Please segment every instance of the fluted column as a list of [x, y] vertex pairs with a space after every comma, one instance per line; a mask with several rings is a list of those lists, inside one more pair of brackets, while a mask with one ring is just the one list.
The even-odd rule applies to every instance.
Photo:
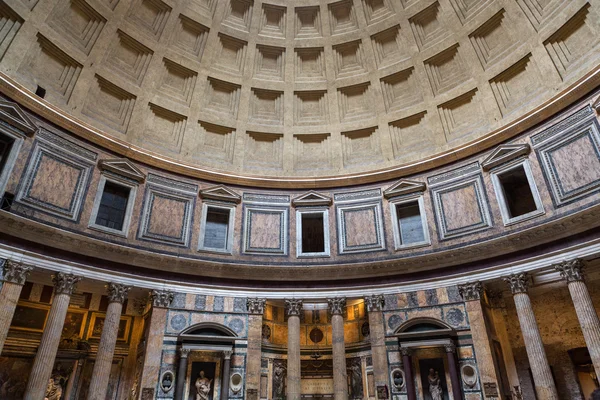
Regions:
[[175, 400], [184, 400], [185, 398], [184, 392], [188, 363], [188, 356], [191, 349], [185, 348], [180, 348], [180, 357], [177, 371], [176, 380]]
[[449, 373], [451, 380], [453, 399], [456, 400], [461, 400], [463, 399], [456, 357], [456, 346], [452, 343], [451, 343], [444, 346], [447, 354]]
[[530, 299], [527, 293], [529, 285], [529, 276], [524, 273], [510, 275], [504, 279], [508, 284], [513, 295], [523, 337], [537, 395], [539, 400], [558, 400], [558, 396], [556, 388], [551, 372], [544, 348], [543, 343], [532, 307]]
[[402, 357], [403, 370], [405, 375], [405, 383], [407, 395], [407, 400], [417, 400], [413, 373], [412, 358], [412, 352], [409, 348], [405, 348], [401, 347], [400, 350]]
[[300, 345], [300, 314], [302, 310], [302, 300], [291, 299], [293, 300], [285, 300], [286, 306], [286, 312], [288, 316], [288, 343], [287, 376], [287, 400], [300, 400], [301, 396], [301, 378]]
[[583, 271], [584, 265], [582, 260], [577, 259], [563, 262], [554, 266], [555, 268], [567, 282], [568, 288], [570, 292], [584, 337], [597, 376], [600, 376], [600, 322], [588, 290], [584, 280]]
[[71, 296], [77, 284], [82, 278], [76, 276], [60, 272], [53, 276], [54, 288], [54, 296], [44, 331], [33, 363], [24, 397], [25, 400], [39, 400], [44, 399], [45, 392], [52, 372], [58, 348], [61, 339], [61, 335], [67, 312]]
[[230, 362], [232, 351], [223, 351], [223, 361], [222, 376], [221, 393], [220, 400], [227, 400], [229, 396], [229, 391], [230, 369]]
[[3, 267], [3, 284], [0, 290], [0, 354], [1, 354], [20, 295], [22, 288], [26, 281], [29, 272], [33, 268], [10, 260], [6, 260]]
[[106, 396], [115, 348], [117, 340], [123, 304], [127, 296], [130, 287], [110, 282], [107, 287], [108, 301], [109, 301], [94, 366], [88, 393], [88, 400], [104, 400]]
[[258, 392], [260, 388], [261, 350], [262, 352], [262, 327], [264, 308], [266, 300], [257, 298], [249, 298], [247, 301], [247, 309], [249, 314], [248, 319], [248, 343], [246, 367], [246, 400], [258, 400]]
[[348, 400], [348, 383], [346, 365], [343, 312], [346, 305], [346, 298], [333, 298], [328, 300], [329, 310], [332, 315], [331, 319], [332, 329], [332, 342], [333, 370], [334, 400]]
[[385, 329], [382, 310], [383, 310], [384, 299], [384, 295], [373, 295], [365, 297], [365, 304], [368, 314], [369, 326], [370, 332], [369, 337], [371, 348], [375, 386], [388, 385], [389, 388], [387, 351], [385, 343]]

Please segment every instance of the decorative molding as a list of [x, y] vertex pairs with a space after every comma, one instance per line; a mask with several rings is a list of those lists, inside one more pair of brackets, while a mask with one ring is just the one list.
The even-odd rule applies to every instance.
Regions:
[[290, 316], [300, 316], [300, 315], [302, 311], [303, 301], [300, 299], [285, 299], [285, 310], [287, 315]]
[[553, 265], [555, 270], [560, 273], [561, 277], [569, 283], [579, 281], [584, 281], [584, 263], [582, 259], [575, 259], [571, 260], [564, 261], [558, 264]]
[[491, 154], [486, 157], [481, 163], [483, 169], [487, 171], [495, 167], [510, 161], [521, 156], [529, 154], [531, 150], [530, 144], [506, 144], [499, 146], [493, 150]]
[[322, 206], [330, 206], [332, 203], [332, 198], [318, 193], [314, 191], [309, 191], [297, 197], [292, 200], [292, 205], [296, 207]]
[[580, 110], [548, 128], [530, 137], [532, 143], [535, 147], [549, 139], [564, 132], [577, 125], [583, 121], [587, 121], [591, 117], [593, 117], [593, 112], [591, 106], [588, 105]]
[[258, 194], [260, 193], [243, 193], [243, 201], [246, 202], [264, 203], [283, 204], [288, 204], [290, 201], [290, 196], [286, 195]]
[[384, 295], [378, 295], [364, 296], [365, 305], [367, 309], [368, 312], [371, 312], [382, 311], [385, 301]]
[[61, 272], [59, 272], [52, 276], [54, 287], [55, 294], [62, 294], [71, 295], [75, 289], [78, 282], [82, 280], [82, 277], [74, 275]]
[[127, 159], [123, 158], [117, 159], [106, 159], [98, 161], [98, 166], [102, 171], [107, 170], [112, 172], [118, 175], [126, 177], [135, 181], [139, 183], [143, 183], [146, 178], [144, 173], [136, 166], [132, 162]]
[[174, 293], [172, 291], [164, 290], [158, 290], [154, 289], [156, 290], [152, 290], [151, 294], [152, 306], [156, 308], [168, 308], [172, 301], [174, 297]]
[[432, 186], [441, 184], [468, 176], [478, 173], [481, 169], [480, 163], [477, 161], [472, 163], [429, 177], [427, 179], [428, 184]]
[[513, 295], [521, 293], [527, 293], [528, 289], [530, 285], [530, 277], [528, 273], [520, 273], [516, 274], [512, 274], [507, 277], [504, 277], [503, 280], [508, 284], [511, 291]]
[[0, 99], [0, 119], [11, 127], [13, 132], [30, 136], [34, 134], [38, 128], [35, 124], [21, 108], [18, 104], [5, 100]]
[[380, 198], [381, 196], [381, 189], [377, 188], [378, 189], [371, 189], [358, 191], [339, 193], [334, 194], [334, 200], [337, 202], [350, 202], [363, 200], [367, 199]]
[[[385, 233], [383, 225], [382, 206], [380, 200], [368, 203], [357, 203], [337, 205], [336, 209], [336, 213], [338, 228], [338, 250], [339, 254], [346, 254], [367, 252], [385, 250], [386, 246], [385, 239]], [[354, 238], [348, 237], [349, 230], [347, 226], [347, 217], [354, 213], [368, 213], [369, 211], [372, 215], [372, 223], [370, 220], [368, 228], [372, 230], [373, 242], [353, 243]], [[367, 225], [362, 225], [362, 230], [365, 237], [370, 233], [366, 232]], [[350, 232], [357, 232], [355, 229]], [[363, 222], [367, 224], [367, 220]]]
[[344, 297], [337, 297], [335, 298], [331, 298], [327, 299], [329, 311], [334, 315], [342, 315], [344, 314], [344, 310], [346, 306], [346, 298]]
[[113, 282], [109, 282], [107, 286], [108, 299], [109, 303], [116, 302], [123, 304], [126, 299], [127, 299], [128, 293], [131, 287], [122, 284], [118, 284]]
[[27, 279], [29, 273], [34, 267], [27, 265], [11, 260], [5, 260], [3, 268], [3, 281], [12, 283], [20, 285], [24, 285]]
[[[288, 255], [288, 241], [289, 209], [279, 207], [252, 205], [244, 205], [244, 215], [242, 223], [243, 237], [243, 242], [242, 250], [244, 254], [259, 254]], [[254, 244], [252, 239], [254, 218], [260, 218], [261, 214], [265, 218], [273, 217], [278, 219], [278, 227], [273, 226], [272, 229], [279, 228], [278, 232], [272, 231], [266, 236], [277, 235], [277, 239], [274, 243], [278, 243], [278, 247], [265, 247]], [[261, 233], [262, 240], [267, 239], [263, 236], [267, 233], [260, 224], [256, 234]]]
[[479, 281], [473, 282], [466, 282], [468, 283], [458, 285], [459, 294], [462, 296], [465, 301], [470, 301], [481, 300], [485, 289], [483, 283]]
[[417, 192], [422, 192], [426, 190], [426, 184], [422, 182], [419, 182], [406, 179], [402, 179], [391, 186], [383, 192], [383, 196], [387, 199], [394, 197], [400, 196]]
[[239, 204], [241, 201], [241, 196], [237, 193], [223, 185], [217, 185], [204, 190], [200, 190], [200, 197], [203, 199], [208, 199]]
[[261, 315], [264, 313], [264, 306], [265, 308], [266, 299], [262, 298], [248, 298], [246, 303], [247, 303], [248, 314]]

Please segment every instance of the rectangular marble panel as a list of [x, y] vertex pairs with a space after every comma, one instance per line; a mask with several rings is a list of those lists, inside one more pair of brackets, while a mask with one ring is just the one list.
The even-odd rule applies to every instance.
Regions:
[[374, 202], [359, 204], [349, 204], [339, 205], [336, 207], [338, 223], [339, 250], [340, 254], [385, 250], [385, 242], [381, 208], [381, 201]]
[[289, 209], [286, 207], [254, 206], [244, 205], [244, 211], [243, 234], [243, 253], [254, 254], [288, 255], [288, 219]]

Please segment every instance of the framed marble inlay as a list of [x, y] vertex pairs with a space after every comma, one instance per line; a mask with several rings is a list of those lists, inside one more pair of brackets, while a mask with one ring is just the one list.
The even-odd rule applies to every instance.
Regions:
[[29, 158], [27, 166], [19, 185], [16, 201], [40, 211], [75, 222], [79, 220], [83, 201], [88, 188], [97, 154], [74, 144], [45, 130], [41, 129], [38, 134]]
[[242, 248], [244, 254], [288, 255], [288, 233], [289, 207], [278, 207], [254, 205], [246, 205], [245, 203], [244, 208]]
[[385, 241], [382, 214], [382, 206], [381, 201], [372, 201], [374, 202], [346, 204], [336, 206], [337, 222], [338, 228], [339, 254], [346, 254], [385, 250], [386, 246]]
[[176, 181], [150, 174], [148, 176], [138, 235], [138, 239], [151, 241], [169, 245], [188, 247], [191, 235], [190, 231], [198, 189], [196, 185]]
[[[555, 207], [559, 207], [600, 192], [600, 133], [599, 124], [589, 106], [552, 127], [532, 137], [532, 142], [543, 171], [544, 177], [549, 187]], [[575, 163], [580, 168], [572, 168]]]

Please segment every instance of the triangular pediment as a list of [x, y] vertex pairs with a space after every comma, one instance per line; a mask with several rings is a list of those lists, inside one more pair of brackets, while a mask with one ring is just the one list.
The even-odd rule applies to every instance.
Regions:
[[598, 96], [592, 104], [592, 108], [597, 112], [600, 113], [600, 96]]
[[98, 164], [100, 169], [109, 171], [114, 173], [134, 180], [141, 183], [145, 181], [145, 176], [143, 172], [130, 161], [127, 159], [108, 159], [106, 160], [100, 160]]
[[295, 207], [310, 206], [327, 206], [331, 205], [332, 201], [331, 197], [326, 196], [313, 191], [310, 191], [305, 193], [294, 199], [293, 199], [292, 203]]
[[404, 179], [397, 182], [383, 192], [385, 198], [390, 198], [417, 192], [422, 192], [426, 190], [426, 183]]
[[241, 202], [241, 196], [232, 190], [222, 185], [219, 185], [200, 191], [200, 197], [204, 199], [209, 199], [227, 202], [233, 202], [237, 204]]
[[530, 150], [530, 146], [527, 144], [507, 144], [499, 146], [495, 149], [492, 152], [481, 164], [484, 170], [488, 170], [521, 156], [529, 154]]
[[27, 135], [32, 135], [37, 130], [37, 126], [33, 122], [16, 103], [11, 102], [4, 100], [0, 100], [0, 120], [4, 121], [21, 132]]

